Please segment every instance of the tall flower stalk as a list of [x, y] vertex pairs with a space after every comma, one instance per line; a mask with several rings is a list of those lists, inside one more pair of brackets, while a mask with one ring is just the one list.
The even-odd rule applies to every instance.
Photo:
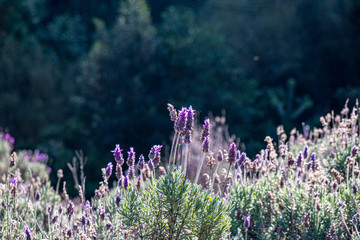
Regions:
[[197, 169], [196, 177], [195, 178], [194, 183], [197, 184], [202, 167], [206, 154], [209, 150], [209, 143], [210, 126], [209, 119], [205, 120], [201, 137], [202, 146], [202, 150], [200, 154], [200, 164]]

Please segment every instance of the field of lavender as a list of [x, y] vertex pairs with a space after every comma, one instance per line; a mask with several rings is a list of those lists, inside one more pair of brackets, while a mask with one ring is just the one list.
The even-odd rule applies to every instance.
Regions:
[[[159, 145], [154, 145], [147, 156], [136, 154], [133, 148], [128, 151], [125, 159], [123, 151], [118, 144], [113, 151], [114, 161], [103, 165], [101, 182], [92, 199], [85, 199], [86, 181], [83, 171], [85, 158], [80, 152], [70, 165], [77, 187], [79, 197], [70, 199], [61, 168], [57, 173], [58, 180], [53, 188], [49, 180], [48, 156], [37, 150], [25, 150], [13, 151], [14, 140], [9, 133], [0, 133], [0, 223], [0, 239], [7, 239], [213, 239], [359, 239], [359, 191], [360, 131], [359, 104], [357, 100], [355, 106], [350, 110], [347, 101], [339, 116], [332, 112], [319, 119], [323, 127], [310, 129], [306, 124], [301, 131], [294, 129], [287, 135], [281, 125], [277, 130], [277, 140], [265, 136], [265, 147], [252, 160], [246, 155], [244, 145], [228, 134], [224, 118], [206, 119], [203, 126], [195, 126], [194, 120], [195, 111], [190, 107], [179, 110], [168, 104], [171, 119], [174, 123], [173, 141], [169, 154]], [[111, 181], [113, 173], [117, 180]]]

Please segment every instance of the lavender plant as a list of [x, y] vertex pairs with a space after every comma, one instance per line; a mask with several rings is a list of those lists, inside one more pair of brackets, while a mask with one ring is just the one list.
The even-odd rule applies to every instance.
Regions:
[[[201, 134], [193, 124], [194, 112], [191, 107], [177, 111], [169, 104], [170, 115], [174, 123], [175, 136], [169, 159], [162, 160], [162, 145], [154, 145], [146, 155], [137, 155], [132, 147], [125, 158], [119, 145], [113, 150], [114, 162], [106, 163], [101, 171], [103, 178], [90, 201], [85, 199], [85, 177], [81, 175], [76, 188], [79, 194], [77, 198], [70, 199], [62, 170], [58, 170], [56, 188], [51, 187], [46, 166], [47, 156], [36, 150], [12, 152], [14, 140], [9, 134], [0, 133], [0, 223], [0, 239], [7, 239], [152, 239], [359, 239], [359, 198], [360, 130], [359, 105], [357, 101], [351, 112], [346, 103], [340, 115], [328, 114], [320, 119], [323, 128], [315, 128], [311, 131], [305, 124], [302, 132], [293, 129], [287, 137], [283, 128], [279, 126], [277, 143], [270, 137], [265, 137], [266, 147], [250, 160], [242, 147], [231, 138], [218, 137], [206, 120]], [[77, 180], [77, 165], [74, 161], [71, 167]], [[110, 181], [113, 171], [117, 180], [113, 185]], [[195, 183], [201, 179], [201, 186]], [[193, 168], [197, 171], [186, 171]]]

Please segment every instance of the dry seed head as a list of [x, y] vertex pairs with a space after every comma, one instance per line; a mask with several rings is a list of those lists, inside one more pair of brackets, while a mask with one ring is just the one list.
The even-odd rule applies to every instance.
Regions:
[[10, 167], [10, 168], [16, 165], [17, 161], [17, 156], [16, 152], [14, 152], [11, 154], [10, 161], [10, 165], [9, 163]]
[[177, 113], [173, 105], [169, 103], [166, 105], [168, 105], [167, 109], [169, 110], [169, 114], [171, 119], [171, 121], [175, 121], [177, 117]]
[[63, 178], [63, 170], [61, 169], [60, 168], [57, 172], [57, 176], [59, 179]]
[[161, 166], [159, 168], [159, 174], [162, 175], [166, 175], [166, 171], [165, 167]]

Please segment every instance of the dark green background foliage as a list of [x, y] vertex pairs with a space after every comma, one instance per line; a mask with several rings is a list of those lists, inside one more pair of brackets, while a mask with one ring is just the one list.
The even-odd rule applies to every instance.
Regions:
[[152, 144], [168, 144], [171, 126], [165, 104], [171, 101], [176, 107], [192, 105], [200, 114], [200, 121], [211, 111], [217, 115], [225, 108], [230, 131], [240, 137], [247, 147], [248, 155], [252, 157], [262, 145], [263, 135], [273, 135], [277, 124], [283, 123], [287, 130], [304, 122], [312, 124], [321, 115], [333, 109], [337, 112], [349, 96], [353, 101], [360, 91], [360, 0], [312, 1], [308, 0], [282, 1], [278, 0], [234, 1], [204, 0], [190, 1], [168, 0], [134, 0], [124, 1], [78, 0], [74, 1], [44, 0], [18, 1], [0, 0], [0, 125], [17, 138], [16, 149], [37, 147], [49, 153], [53, 160], [50, 164], [53, 168], [65, 168], [66, 162], [71, 159], [74, 149], [82, 149], [89, 159], [86, 169], [89, 184], [97, 184], [99, 169], [112, 159], [110, 151], [118, 143], [126, 150], [131, 146], [135, 146], [135, 151], [146, 155]]

